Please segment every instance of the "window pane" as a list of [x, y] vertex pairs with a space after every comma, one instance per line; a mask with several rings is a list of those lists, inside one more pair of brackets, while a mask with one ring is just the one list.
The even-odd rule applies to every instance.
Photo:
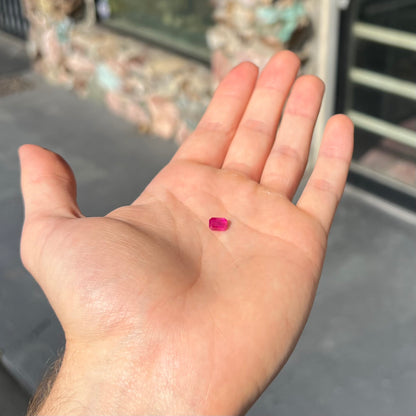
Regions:
[[360, 7], [358, 15], [358, 20], [360, 21], [398, 30], [413, 32], [415, 31], [416, 9], [416, 2], [413, 0], [367, 0], [363, 1], [360, 1]]
[[352, 107], [358, 111], [366, 114], [400, 126], [406, 126], [408, 125], [407, 121], [416, 117], [416, 101], [412, 100], [393, 94], [388, 94], [382, 91], [364, 86], [362, 85], [354, 84], [351, 86], [352, 90]]
[[212, 25], [212, 16], [213, 10], [211, 2], [206, 0], [110, 0], [111, 16], [107, 23], [111, 25], [140, 36], [181, 52], [200, 55], [208, 54], [205, 37], [208, 27]]
[[[413, 51], [382, 44], [360, 39], [357, 38], [355, 46], [356, 50], [355, 59], [355, 66], [365, 69], [381, 72], [386, 75], [399, 78], [406, 81], [416, 82], [416, 53]], [[415, 43], [416, 41], [416, 33], [415, 35]]]

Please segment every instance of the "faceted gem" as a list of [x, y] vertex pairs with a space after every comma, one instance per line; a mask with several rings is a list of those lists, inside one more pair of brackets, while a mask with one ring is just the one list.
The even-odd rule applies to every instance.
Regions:
[[226, 231], [228, 228], [228, 220], [225, 218], [223, 218], [213, 217], [209, 219], [209, 228], [214, 231]]

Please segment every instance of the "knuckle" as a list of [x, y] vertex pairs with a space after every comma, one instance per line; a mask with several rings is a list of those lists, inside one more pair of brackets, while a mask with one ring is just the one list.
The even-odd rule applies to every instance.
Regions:
[[337, 188], [332, 182], [325, 178], [314, 178], [312, 179], [311, 180], [310, 185], [314, 188], [319, 191], [327, 194], [334, 198], [338, 204], [341, 197], [339, 192]]
[[250, 132], [253, 133], [259, 134], [264, 136], [268, 136], [271, 134], [271, 130], [268, 124], [265, 122], [261, 120], [253, 119], [245, 119], [247, 120], [243, 120], [240, 126], [241, 128]]
[[300, 162], [302, 159], [300, 154], [298, 150], [295, 148], [289, 145], [285, 145], [281, 144], [282, 145], [278, 145], [271, 151], [274, 153], [279, 156], [281, 156], [297, 161], [295, 162]]
[[228, 126], [225, 124], [221, 122], [215, 121], [210, 121], [206, 120], [208, 121], [201, 121], [194, 133], [194, 135], [215, 134], [221, 134], [225, 136], [229, 136], [233, 134], [234, 130], [235, 130], [233, 126]]

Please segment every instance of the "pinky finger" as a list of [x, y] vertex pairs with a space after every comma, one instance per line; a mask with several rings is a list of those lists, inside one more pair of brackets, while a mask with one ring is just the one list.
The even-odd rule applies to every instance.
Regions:
[[316, 164], [309, 180], [298, 202], [297, 206], [317, 220], [328, 234], [338, 204], [342, 196], [346, 182], [353, 151], [353, 134], [354, 128], [352, 123], [349, 118], [343, 115], [336, 115], [331, 118], [327, 124]]

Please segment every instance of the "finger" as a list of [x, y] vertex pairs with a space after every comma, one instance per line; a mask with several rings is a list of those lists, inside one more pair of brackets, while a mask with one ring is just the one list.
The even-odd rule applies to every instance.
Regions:
[[280, 119], [282, 110], [288, 94], [299, 70], [300, 62], [295, 53], [284, 51], [274, 56], [266, 66], [260, 76], [255, 89], [224, 161], [223, 168], [241, 172], [255, 180], [259, 180], [266, 160], [275, 139], [277, 127]]
[[349, 118], [343, 115], [336, 115], [329, 120], [325, 130], [323, 139], [316, 164], [309, 180], [302, 194], [297, 206], [315, 218], [322, 226], [328, 233], [338, 204], [341, 198], [345, 185], [352, 156], [353, 148], [353, 125]]
[[292, 199], [295, 193], [306, 167], [312, 135], [315, 124], [319, 111], [324, 91], [324, 84], [319, 78], [312, 76], [303, 76], [296, 81], [289, 97], [277, 135], [276, 140], [270, 153], [263, 171], [261, 183]]
[[69, 166], [61, 157], [54, 153], [34, 145], [24, 145], [19, 150], [19, 154], [21, 166], [21, 184], [24, 202], [26, 220], [36, 217], [48, 217], [48, 216], [72, 218], [81, 216], [76, 200], [76, 185], [74, 176]]
[[253, 64], [246, 62], [237, 66], [226, 76], [217, 89], [208, 108], [193, 134], [186, 140], [178, 150], [173, 159], [186, 159], [218, 167], [222, 165], [226, 153], [240, 121], [254, 88], [258, 74], [258, 68]]

